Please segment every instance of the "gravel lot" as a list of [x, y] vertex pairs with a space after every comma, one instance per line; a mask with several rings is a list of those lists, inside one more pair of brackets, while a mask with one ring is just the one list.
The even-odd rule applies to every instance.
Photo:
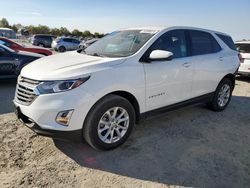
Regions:
[[225, 111], [218, 113], [207, 110], [204, 105], [185, 108], [157, 117], [137, 125], [128, 141], [121, 147], [112, 151], [104, 152], [93, 151], [86, 143], [68, 143], [38, 136], [17, 121], [12, 111], [12, 103], [15, 87], [15, 81], [0, 81], [0, 88], [0, 187], [75, 187], [161, 187], [178, 186], [211, 187], [249, 187], [250, 181], [250, 78], [238, 78], [231, 103]]

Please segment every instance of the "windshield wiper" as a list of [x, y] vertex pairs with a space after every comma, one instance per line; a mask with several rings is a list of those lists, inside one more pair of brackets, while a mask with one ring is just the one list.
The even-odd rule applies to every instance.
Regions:
[[[108, 57], [97, 53], [94, 53], [90, 55], [92, 55], [92, 56], [103, 57]], [[91, 54], [87, 54], [89, 55]]]

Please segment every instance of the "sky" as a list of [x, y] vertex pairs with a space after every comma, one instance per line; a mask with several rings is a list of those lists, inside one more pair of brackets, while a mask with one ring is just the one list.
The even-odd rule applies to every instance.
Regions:
[[30, 0], [1, 0], [0, 7], [0, 18], [6, 17], [11, 24], [20, 23], [23, 25], [39, 25], [37, 24], [47, 25], [52, 28], [55, 27], [66, 27], [70, 30], [76, 29], [83, 30], [89, 30], [95, 32], [107, 33], [118, 29], [130, 27], [153, 26], [192, 26], [216, 30], [230, 34], [234, 40], [246, 39], [250, 39], [250, 0], [104, 0]]

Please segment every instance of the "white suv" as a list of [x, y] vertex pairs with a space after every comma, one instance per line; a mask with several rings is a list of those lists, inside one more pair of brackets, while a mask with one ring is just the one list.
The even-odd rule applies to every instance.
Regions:
[[219, 111], [224, 110], [229, 103], [235, 82], [235, 74], [239, 66], [239, 58], [231, 37], [220, 32], [188, 27], [170, 27], [168, 28], [135, 28], [116, 31], [106, 36], [84, 50], [75, 51], [42, 58], [24, 67], [19, 77], [14, 101], [18, 118], [38, 134], [57, 138], [68, 139], [83, 138], [93, 147], [97, 149], [111, 149], [123, 144], [130, 134], [135, 123], [152, 115], [189, 104], [205, 102], [212, 110]]
[[240, 53], [240, 60], [241, 64], [239, 68], [238, 74], [241, 75], [250, 76], [250, 41], [240, 41], [242, 42], [238, 42], [234, 45], [236, 45], [237, 49]]

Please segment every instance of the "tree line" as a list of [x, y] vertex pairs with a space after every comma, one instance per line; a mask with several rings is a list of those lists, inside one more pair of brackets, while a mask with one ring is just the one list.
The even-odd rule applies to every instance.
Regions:
[[24, 26], [20, 24], [16, 24], [10, 25], [7, 19], [6, 18], [2, 18], [0, 21], [0, 27], [8, 28], [12, 29], [16, 32], [17, 32], [22, 29], [28, 31], [30, 35], [37, 34], [49, 34], [57, 36], [73, 36], [86, 38], [87, 37], [91, 37], [100, 38], [104, 36], [104, 34], [98, 32], [92, 33], [88, 30], [84, 31], [81, 31], [77, 29], [72, 30], [74, 31], [70, 31], [65, 27], [55, 28], [51, 28], [45, 25], [41, 25], [35, 26], [34, 25]]

